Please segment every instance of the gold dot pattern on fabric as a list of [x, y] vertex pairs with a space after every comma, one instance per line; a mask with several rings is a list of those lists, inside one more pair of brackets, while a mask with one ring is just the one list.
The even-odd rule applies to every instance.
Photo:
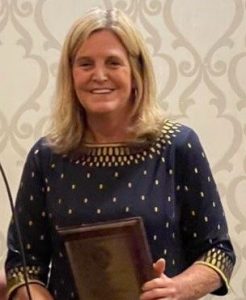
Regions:
[[[214, 234], [213, 239], [207, 240], [212, 236], [208, 234], [204, 243], [205, 248], [214, 247], [216, 233], [219, 237], [224, 231], [224, 225], [223, 220], [214, 221], [214, 216], [219, 208], [213, 185], [212, 177], [204, 164], [205, 160], [201, 156], [201, 151], [196, 152], [196, 144], [188, 133], [190, 129], [184, 128], [185, 140], [183, 134], [183, 127], [179, 135], [180, 126], [168, 122], [158, 140], [146, 145], [131, 146], [125, 145], [85, 145], [85, 149], [80, 157], [73, 160], [71, 155], [64, 159], [57, 155], [49, 156], [53, 153], [46, 150], [48, 160], [45, 161], [42, 153], [42, 160], [48, 168], [42, 171], [43, 194], [39, 192], [42, 186], [37, 190], [35, 186], [39, 180], [40, 170], [30, 168], [27, 173], [28, 180], [32, 180], [35, 189], [29, 190], [25, 198], [29, 207], [40, 207], [37, 218], [28, 213], [25, 217], [24, 227], [29, 230], [28, 237], [33, 233], [35, 234], [35, 244], [31, 238], [25, 241], [28, 257], [37, 256], [37, 265], [40, 259], [35, 251], [37, 246], [49, 248], [50, 237], [46, 227], [40, 225], [49, 223], [56, 231], [65, 224], [76, 222], [80, 225], [91, 221], [95, 222], [120, 217], [142, 216], [148, 227], [147, 237], [150, 242], [151, 250], [161, 258], [163, 254], [175, 272], [179, 272], [183, 262], [178, 254], [192, 242], [194, 246], [194, 253], [197, 253], [205, 231], [209, 233], [211, 227]], [[229, 264], [227, 257], [221, 253], [217, 255], [212, 254], [210, 262], [222, 269]], [[59, 290], [60, 283], [67, 276], [53, 273], [56, 281], [57, 299], [61, 297], [63, 289]], [[54, 256], [64, 270], [62, 255], [60, 246], [54, 245], [55, 251]], [[190, 176], [185, 176], [175, 168], [181, 160]], [[171, 151], [180, 147], [185, 151], [185, 156], [178, 156], [179, 151]], [[177, 219], [182, 218], [182, 228], [177, 228]], [[181, 233], [187, 243], [180, 244]], [[208, 210], [201, 211], [200, 208], [206, 203]], [[64, 298], [71, 299], [69, 290]], [[26, 190], [26, 180], [22, 189]], [[56, 261], [52, 270], [56, 271]], [[223, 249], [224, 245], [215, 245]], [[29, 175], [35, 174], [33, 180]], [[179, 136], [176, 143], [175, 135]], [[47, 221], [46, 217], [53, 218]], [[168, 148], [173, 143], [173, 148]], [[196, 260], [200, 253], [195, 256]], [[194, 261], [194, 257], [189, 258]]]
[[154, 210], [157, 214], [159, 212], [159, 208], [158, 207], [154, 207]]

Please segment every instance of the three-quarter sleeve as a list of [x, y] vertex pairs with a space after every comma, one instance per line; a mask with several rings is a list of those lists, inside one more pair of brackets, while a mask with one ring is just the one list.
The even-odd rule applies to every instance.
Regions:
[[218, 290], [213, 293], [220, 295], [227, 293], [229, 285], [229, 281], [235, 261], [235, 257], [232, 245], [229, 238], [227, 224], [217, 188], [211, 172], [209, 164], [203, 149], [197, 136], [194, 131], [189, 128], [176, 149], [176, 162], [177, 178], [179, 186], [182, 186], [182, 192], [178, 190], [177, 195], [181, 204], [181, 227], [186, 258], [190, 264], [195, 263], [207, 265], [219, 273], [223, 282], [223, 286]]
[[[16, 200], [15, 208], [19, 222], [26, 259], [28, 281], [38, 283], [42, 285], [46, 285], [49, 268], [50, 256], [50, 240], [45, 199], [46, 193], [44, 187], [44, 180], [41, 168], [41, 156], [38, 144], [36, 144], [30, 152], [27, 158], [24, 168]], [[16, 227], [12, 217], [8, 232], [8, 252], [5, 266], [7, 277], [7, 281], [8, 297], [18, 287], [24, 284], [23, 265], [21, 257], [20, 248], [17, 236]]]

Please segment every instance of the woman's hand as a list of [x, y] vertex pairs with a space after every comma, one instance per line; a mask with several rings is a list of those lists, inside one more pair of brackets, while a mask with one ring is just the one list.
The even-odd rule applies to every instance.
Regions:
[[222, 286], [222, 280], [219, 274], [214, 270], [208, 266], [201, 264], [193, 264], [187, 269], [181, 273], [172, 278], [167, 277], [164, 273], [165, 271], [165, 259], [160, 259], [152, 265], [156, 274], [156, 278], [145, 283], [142, 288], [143, 292], [140, 297], [140, 300], [196, 300], [201, 298], [209, 293], [216, 290]]
[[181, 300], [181, 292], [178, 285], [175, 280], [172, 279], [168, 277], [164, 274], [165, 268], [165, 264], [166, 264], [165, 260], [161, 258], [157, 262], [153, 264], [153, 267], [157, 277], [156, 278], [145, 283], [142, 288], [143, 292], [140, 297], [140, 300], [149, 300], [153, 299], [158, 300], [156, 299], [162, 300], [160, 299], [177, 300]]
[[[33, 284], [29, 284], [31, 295], [33, 300], [54, 300], [54, 299], [46, 288], [41, 285], [32, 283]], [[18, 288], [12, 299], [15, 300], [29, 300], [25, 286], [21, 286], [23, 287]]]

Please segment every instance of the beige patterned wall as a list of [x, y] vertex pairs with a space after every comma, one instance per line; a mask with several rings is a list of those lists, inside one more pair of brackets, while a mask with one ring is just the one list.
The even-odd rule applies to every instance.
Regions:
[[[48, 116], [53, 93], [58, 60], [63, 39], [72, 22], [92, 6], [108, 7], [115, 6], [125, 11], [137, 24], [145, 37], [152, 55], [158, 83], [159, 99], [167, 114], [192, 127], [198, 132], [208, 156], [221, 194], [230, 229], [231, 236], [237, 253], [237, 264], [232, 281], [233, 292], [224, 298], [246, 300], [246, 207], [245, 203], [246, 185], [246, 2], [242, 0], [97, 0], [0, 0], [0, 158], [7, 171], [13, 194], [15, 196], [24, 160], [28, 150], [35, 140], [42, 135]], [[2, 181], [0, 181], [0, 267], [2, 266], [6, 252], [6, 230], [10, 215], [10, 211], [6, 193]]]

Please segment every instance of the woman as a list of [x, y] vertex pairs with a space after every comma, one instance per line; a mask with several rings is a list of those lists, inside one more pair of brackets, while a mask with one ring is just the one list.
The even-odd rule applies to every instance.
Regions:
[[[73, 283], [63, 245], [57, 233], [59, 227], [138, 216], [143, 218], [154, 263], [156, 278], [143, 285], [140, 299], [197, 299], [209, 293], [224, 294], [228, 291], [228, 283], [235, 261], [233, 249], [228, 235], [225, 217], [211, 172], [203, 150], [195, 133], [188, 127], [164, 119], [156, 103], [154, 77], [148, 52], [140, 35], [126, 16], [116, 9], [106, 10], [95, 9], [76, 22], [68, 34], [63, 47], [58, 74], [56, 104], [51, 129], [48, 135], [37, 142], [29, 153], [24, 169], [16, 204], [21, 225], [26, 252], [31, 292], [35, 300], [48, 299], [77, 299], [76, 291]], [[15, 228], [10, 224], [8, 242], [9, 246], [6, 268], [9, 295], [19, 300], [26, 299]]]

